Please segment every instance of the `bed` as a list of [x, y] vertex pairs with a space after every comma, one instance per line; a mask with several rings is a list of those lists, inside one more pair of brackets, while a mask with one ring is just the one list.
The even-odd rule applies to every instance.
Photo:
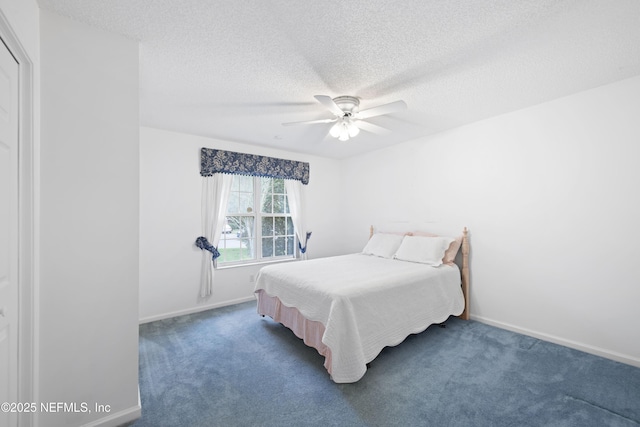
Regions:
[[385, 347], [398, 345], [409, 335], [422, 332], [430, 325], [441, 323], [453, 315], [469, 319], [469, 241], [466, 227], [458, 238], [449, 238], [421, 232], [397, 233], [374, 233], [371, 226], [369, 242], [361, 253], [270, 265], [262, 268], [258, 275], [255, 288], [258, 314], [269, 317], [290, 329], [309, 346], [314, 348], [325, 357], [325, 367], [335, 383], [350, 383], [358, 381], [366, 372], [367, 366]]

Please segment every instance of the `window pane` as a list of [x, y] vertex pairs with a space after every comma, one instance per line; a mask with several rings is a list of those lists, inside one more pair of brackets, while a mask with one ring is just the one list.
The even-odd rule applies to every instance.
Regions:
[[273, 192], [275, 193], [284, 194], [285, 192], [284, 179], [274, 178], [273, 181]]
[[284, 217], [275, 217], [274, 220], [274, 227], [275, 235], [282, 235], [286, 234], [286, 218]]
[[287, 255], [288, 255], [292, 256], [294, 253], [294, 237], [287, 237]]
[[218, 259], [218, 263], [233, 262], [255, 259], [255, 251], [250, 239], [246, 236], [254, 236], [253, 225], [253, 218], [239, 215], [226, 216], [226, 226], [221, 235], [220, 241], [218, 245], [218, 251], [222, 254]]
[[231, 192], [229, 197], [226, 214], [232, 214], [239, 213], [239, 206], [238, 193], [234, 192]]
[[262, 177], [261, 179], [260, 177], [261, 183], [261, 190], [263, 194], [269, 194], [273, 193], [273, 179], [271, 178]]
[[282, 256], [286, 255], [286, 238], [284, 237], [276, 237], [275, 240], [275, 256]]
[[224, 234], [222, 234], [220, 239], [219, 241], [218, 248], [217, 248], [219, 251], [224, 248], [226, 247], [226, 240], [227, 236]]
[[243, 260], [247, 260], [256, 259], [255, 250], [254, 240], [246, 239], [242, 239], [241, 241], [242, 253], [242, 258]]
[[273, 198], [273, 212], [276, 213], [285, 213], [285, 196], [283, 195], [274, 195]]
[[237, 177], [238, 183], [238, 190], [244, 192], [248, 192], [253, 193], [254, 178], [250, 176], [236, 175], [235, 174], [234, 179], [234, 181]]
[[273, 211], [273, 202], [272, 195], [270, 194], [264, 194], [262, 195], [261, 204], [261, 212], [264, 213], [272, 213]]
[[254, 196], [253, 193], [239, 193], [239, 209], [236, 213], [252, 213], [253, 211], [253, 200]]
[[218, 263], [227, 262], [228, 262], [227, 257], [227, 251], [219, 245], [218, 250], [221, 255], [220, 256], [217, 260]]
[[218, 263], [225, 262], [231, 262], [240, 260], [240, 255], [239, 240], [232, 238], [221, 238], [221, 239], [218, 245], [218, 251], [220, 252], [221, 256], [217, 259]]
[[[237, 247], [224, 249], [224, 251], [220, 251], [222, 256], [218, 259], [218, 262], [235, 262], [242, 261], [246, 259], [243, 252], [245, 250], [238, 245]], [[221, 260], [224, 256], [224, 260], [222, 261]]]
[[241, 221], [240, 236], [238, 237], [253, 239], [255, 236], [255, 222], [254, 217], [248, 216], [240, 217]]
[[227, 207], [227, 214], [230, 215], [247, 213], [248, 209], [253, 207], [253, 177], [250, 177], [238, 175], [234, 175], [231, 187], [231, 190]]
[[294, 235], [294, 228], [293, 224], [292, 219], [291, 217], [286, 217], [287, 226], [286, 233], [288, 235]]
[[263, 238], [262, 241], [262, 254], [263, 258], [265, 257], [269, 257], [273, 256], [273, 238]]
[[274, 233], [274, 217], [263, 217], [262, 220], [262, 235], [265, 236], [272, 236]]
[[[241, 227], [241, 217], [237, 216], [227, 216], [226, 219], [226, 224], [228, 224], [231, 229], [231, 236], [235, 237], [239, 237], [234, 234], [238, 233]], [[228, 227], [227, 230], [228, 232]]]

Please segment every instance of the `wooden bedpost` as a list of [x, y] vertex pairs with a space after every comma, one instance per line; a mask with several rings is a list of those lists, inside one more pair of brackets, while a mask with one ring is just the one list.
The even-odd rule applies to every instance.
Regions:
[[464, 295], [465, 303], [465, 307], [463, 313], [459, 317], [465, 320], [469, 320], [470, 316], [470, 299], [469, 288], [470, 284], [469, 265], [469, 257], [470, 247], [468, 235], [468, 229], [465, 227], [463, 230], [463, 238], [461, 246], [462, 254], [462, 270], [461, 274], [462, 278], [462, 290]]

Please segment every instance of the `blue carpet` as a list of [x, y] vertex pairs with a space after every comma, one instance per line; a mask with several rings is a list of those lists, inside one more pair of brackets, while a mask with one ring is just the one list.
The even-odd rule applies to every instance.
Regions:
[[353, 384], [334, 384], [323, 367], [324, 358], [280, 325], [256, 314], [255, 301], [142, 325], [140, 329], [140, 382], [142, 417], [131, 425], [136, 427], [225, 426], [502, 426], [640, 426], [640, 368], [630, 366], [476, 322], [449, 318], [444, 329], [433, 325], [423, 333], [411, 336], [398, 346], [384, 349], [361, 380]]

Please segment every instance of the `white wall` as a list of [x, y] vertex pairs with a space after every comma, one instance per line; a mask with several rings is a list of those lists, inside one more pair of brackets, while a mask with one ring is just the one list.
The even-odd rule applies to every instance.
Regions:
[[109, 413], [69, 412], [41, 414], [38, 426], [73, 426], [99, 422], [103, 425], [114, 425], [139, 416], [138, 395], [138, 206], [139, 176], [138, 43], [78, 23], [47, 12], [41, 12], [41, 139], [40, 320], [39, 327], [40, 347], [39, 402], [86, 402], [92, 410], [95, 404], [111, 406]]
[[39, 47], [39, 8], [35, 0], [0, 0], [0, 9], [6, 17], [21, 43], [23, 47], [28, 53], [31, 59], [34, 63], [38, 63]]
[[257, 265], [218, 269], [216, 273], [213, 294], [207, 299], [199, 299], [201, 252], [194, 244], [196, 238], [201, 235], [201, 178], [199, 174], [200, 149], [204, 147], [215, 148], [308, 162], [310, 163], [310, 180], [307, 190], [308, 225], [313, 234], [308, 247], [309, 258], [333, 255], [341, 241], [340, 233], [342, 212], [338, 205], [341, 184], [339, 161], [318, 157], [150, 128], [141, 127], [140, 139], [140, 320], [144, 322], [252, 299], [254, 284], [249, 281], [250, 275], [255, 275], [261, 266]]
[[[473, 124], [434, 136], [347, 160], [343, 164], [345, 218], [349, 231], [371, 222], [381, 228], [420, 229], [452, 233], [469, 226], [471, 238], [471, 314], [476, 319], [640, 366], [640, 330], [637, 316], [640, 297], [640, 271], [636, 264], [640, 256], [640, 192], [637, 187], [640, 182], [640, 126], [640, 76]], [[366, 238], [350, 232], [346, 252], [357, 250], [364, 245]]]

